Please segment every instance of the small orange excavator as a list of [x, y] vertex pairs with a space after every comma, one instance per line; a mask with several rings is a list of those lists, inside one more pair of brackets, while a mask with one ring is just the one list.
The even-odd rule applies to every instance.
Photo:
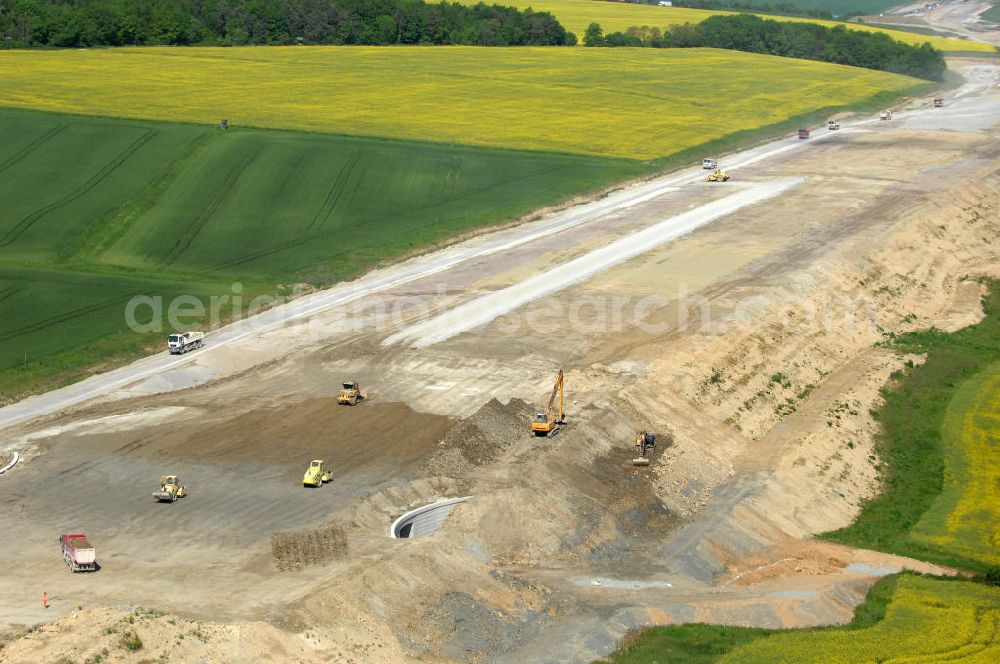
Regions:
[[[531, 424], [531, 429], [535, 436], [551, 436], [556, 434], [559, 430], [561, 425], [565, 424], [564, 415], [564, 371], [560, 369], [549, 400], [546, 412], [542, 413], [537, 413]], [[557, 393], [559, 397], [558, 412], [558, 417], [553, 417], [553, 412]]]

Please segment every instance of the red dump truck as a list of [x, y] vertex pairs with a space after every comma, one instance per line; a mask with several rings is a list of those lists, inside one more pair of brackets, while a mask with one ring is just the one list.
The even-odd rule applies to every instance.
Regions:
[[97, 570], [96, 555], [95, 547], [89, 541], [84, 533], [66, 533], [59, 536], [64, 560], [73, 572]]
[[798, 130], [798, 138], [801, 139], [808, 139], [810, 136], [810, 130], [805, 128]]

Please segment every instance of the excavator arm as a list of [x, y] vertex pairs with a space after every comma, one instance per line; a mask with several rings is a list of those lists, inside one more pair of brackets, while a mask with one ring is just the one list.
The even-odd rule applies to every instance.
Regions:
[[546, 414], [548, 421], [553, 421], [552, 415], [557, 394], [559, 398], [559, 403], [558, 418], [554, 420], [557, 423], [562, 423], [564, 416], [564, 392], [563, 388], [564, 380], [564, 374], [562, 369], [560, 369], [548, 403]]

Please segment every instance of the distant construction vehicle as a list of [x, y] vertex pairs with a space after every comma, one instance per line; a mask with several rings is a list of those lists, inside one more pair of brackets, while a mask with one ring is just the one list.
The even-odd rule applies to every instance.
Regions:
[[943, 107], [944, 103], [944, 99], [939, 97], [938, 98], [934, 98], [933, 103], [933, 107]]
[[160, 502], [175, 502], [179, 499], [187, 495], [186, 487], [181, 484], [177, 475], [166, 475], [161, 477], [159, 484], [160, 488], [151, 495]]
[[326, 466], [324, 460], [313, 460], [310, 464], [305, 473], [303, 479], [303, 485], [311, 487], [319, 487], [332, 480], [332, 474]]
[[713, 170], [718, 168], [718, 163], [717, 159], [711, 158], [704, 158], [702, 166], [704, 170]]
[[715, 169], [713, 172], [706, 177], [706, 181], [711, 182], [724, 182], [730, 179], [728, 172], [723, 171], [719, 169]]
[[343, 405], [355, 405], [363, 401], [364, 397], [361, 391], [360, 384], [356, 381], [348, 381], [344, 382], [338, 396], [338, 404]]
[[[531, 424], [531, 429], [535, 436], [551, 436], [558, 432], [561, 425], [565, 424], [564, 415], [564, 371], [560, 369], [549, 399], [546, 411], [537, 413]], [[558, 416], [553, 418], [557, 393], [559, 398], [558, 409]]]
[[196, 331], [188, 332], [172, 334], [168, 336], [168, 349], [171, 354], [183, 354], [189, 351], [203, 347], [205, 333]]
[[648, 466], [650, 462], [649, 454], [655, 446], [655, 434], [647, 431], [643, 431], [637, 434], [635, 442], [636, 451], [638, 456], [632, 459], [633, 466]]
[[803, 128], [798, 130], [797, 135], [799, 139], [808, 139], [810, 136], [810, 130], [807, 128]]
[[98, 568], [96, 560], [96, 550], [83, 533], [63, 533], [59, 539], [63, 557], [72, 572], [89, 571], [96, 571]]
[[840, 125], [839, 121], [830, 119], [827, 124], [827, 129], [832, 131], [833, 130], [840, 130]]
[[887, 121], [892, 119], [892, 115], [893, 115], [891, 110], [884, 110], [880, 112], [879, 119], [883, 121]]

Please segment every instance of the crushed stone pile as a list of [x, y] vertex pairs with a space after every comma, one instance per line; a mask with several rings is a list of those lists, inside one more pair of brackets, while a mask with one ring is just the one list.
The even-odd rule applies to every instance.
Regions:
[[472, 415], [457, 422], [447, 433], [442, 442], [442, 447], [446, 450], [452, 449], [460, 451], [465, 460], [476, 467], [492, 462], [509, 446], [525, 438], [527, 429], [534, 412], [533, 406], [520, 399], [512, 399], [505, 405], [493, 398]]

